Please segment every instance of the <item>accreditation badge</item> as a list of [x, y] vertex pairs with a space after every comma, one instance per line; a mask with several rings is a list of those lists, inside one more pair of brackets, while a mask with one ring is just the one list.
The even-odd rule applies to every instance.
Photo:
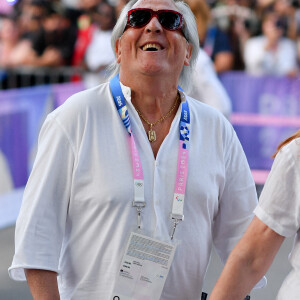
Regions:
[[132, 232], [126, 247], [125, 253], [122, 259], [121, 265], [117, 275], [113, 292], [110, 300], [159, 300], [176, 250], [176, 246], [138, 233]]

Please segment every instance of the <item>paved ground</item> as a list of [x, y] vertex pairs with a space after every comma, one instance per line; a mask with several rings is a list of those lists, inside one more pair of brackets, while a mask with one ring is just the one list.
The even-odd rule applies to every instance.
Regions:
[[[0, 300], [32, 300], [31, 296], [26, 283], [12, 281], [8, 276], [7, 269], [10, 265], [14, 249], [14, 226], [0, 230]], [[292, 245], [292, 239], [287, 239], [283, 245], [267, 275], [268, 279], [268, 286], [265, 288], [251, 293], [251, 300], [274, 300], [277, 292], [283, 279], [289, 271], [290, 269], [287, 257]], [[212, 257], [205, 284], [205, 291], [210, 292], [222, 268], [218, 258], [214, 253]], [[184, 300], [182, 299], [173, 299], [176, 300]]]
[[8, 276], [7, 270], [11, 262], [13, 256], [14, 250], [14, 227], [8, 227], [0, 230], [0, 300], [32, 300], [31, 296], [26, 283], [22, 282], [15, 282], [11, 280]]

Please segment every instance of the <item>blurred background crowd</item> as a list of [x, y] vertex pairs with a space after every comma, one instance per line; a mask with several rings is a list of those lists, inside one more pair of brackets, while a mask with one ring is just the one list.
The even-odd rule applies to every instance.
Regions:
[[[114, 59], [114, 55], [110, 45], [110, 37], [112, 29], [122, 8], [129, 1], [123, 0], [0, 0], [0, 81], [2, 89], [36, 84], [43, 77], [43, 82], [52, 81], [59, 82], [85, 80], [88, 87], [93, 86], [104, 80], [105, 69]], [[187, 0], [196, 17], [200, 44], [213, 62], [216, 72], [220, 73], [232, 70], [244, 71], [254, 75], [267, 75], [265, 74], [295, 76], [299, 73], [300, 51], [300, 0]], [[52, 75], [53, 67], [56, 71]], [[43, 69], [48, 71], [43, 73]]]

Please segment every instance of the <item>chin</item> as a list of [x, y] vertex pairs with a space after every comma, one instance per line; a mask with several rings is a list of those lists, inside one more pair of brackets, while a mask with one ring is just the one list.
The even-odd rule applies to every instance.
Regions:
[[161, 63], [154, 63], [156, 64], [150, 63], [152, 64], [147, 64], [142, 66], [143, 73], [146, 74], [158, 75], [166, 72], [166, 67], [165, 69]]

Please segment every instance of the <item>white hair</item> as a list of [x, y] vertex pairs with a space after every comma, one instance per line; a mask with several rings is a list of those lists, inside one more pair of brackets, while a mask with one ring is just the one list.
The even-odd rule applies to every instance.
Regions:
[[[189, 7], [186, 3], [180, 0], [179, 1], [173, 0], [180, 13], [183, 15], [184, 25], [182, 29], [187, 42], [191, 44], [193, 48], [189, 66], [184, 66], [180, 75], [179, 82], [180, 86], [184, 89], [188, 89], [190, 81], [190, 77], [192, 73], [192, 70], [196, 62], [198, 56], [199, 48], [199, 40], [195, 18], [193, 13]], [[127, 16], [128, 12], [138, 0], [130, 0], [124, 7], [121, 13], [113, 30], [111, 38], [111, 46], [115, 52], [115, 44], [118, 39], [122, 36], [127, 24]], [[120, 66], [115, 60], [108, 68], [110, 74], [110, 78], [114, 77], [118, 72], [119, 74]]]

